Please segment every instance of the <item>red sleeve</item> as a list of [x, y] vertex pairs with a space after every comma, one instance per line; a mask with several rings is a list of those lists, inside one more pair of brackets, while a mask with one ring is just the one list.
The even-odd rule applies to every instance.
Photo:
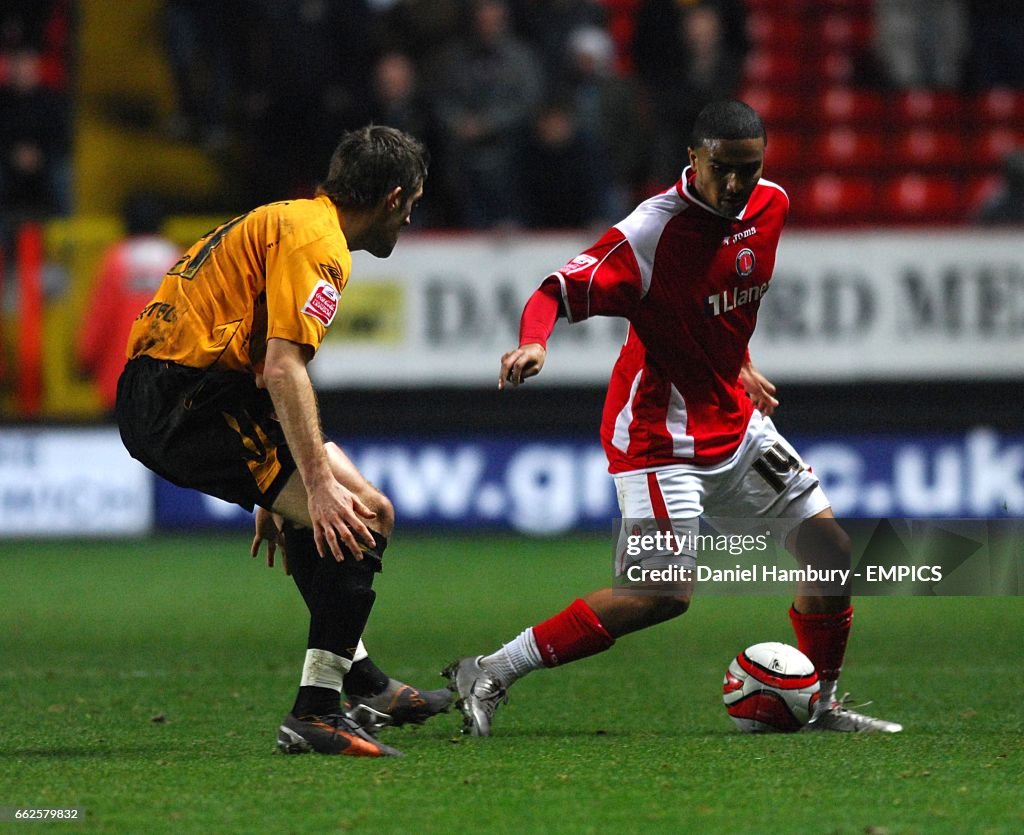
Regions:
[[573, 259], [553, 274], [559, 281], [567, 318], [573, 323], [582, 321], [595, 315], [628, 317], [640, 299], [643, 291], [639, 267], [631, 245], [622, 232], [613, 227], [593, 246]]
[[549, 277], [531, 296], [525, 305], [521, 319], [519, 345], [538, 343], [545, 347], [552, 332], [561, 309], [561, 291], [557, 281]]

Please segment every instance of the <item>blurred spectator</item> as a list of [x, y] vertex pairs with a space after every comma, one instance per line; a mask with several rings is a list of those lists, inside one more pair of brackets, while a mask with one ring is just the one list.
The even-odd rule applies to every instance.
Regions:
[[661, 86], [685, 73], [690, 61], [689, 48], [683, 35], [683, 22], [688, 13], [698, 8], [712, 9], [717, 16], [723, 50], [738, 60], [740, 70], [749, 46], [746, 31], [746, 13], [742, 0], [640, 0], [639, 10], [636, 14], [633, 47], [633, 58], [637, 73], [644, 83], [653, 86]]
[[528, 46], [514, 37], [509, 28], [508, 9], [503, 0], [477, 0], [473, 3], [470, 34], [443, 50], [437, 74], [438, 84], [434, 94], [445, 162], [439, 173], [445, 178], [460, 209], [459, 221], [470, 228], [488, 228], [501, 224], [514, 224], [522, 221], [522, 198], [518, 183], [519, 156], [530, 119], [540, 97], [542, 77], [537, 59]]
[[369, 0], [374, 17], [374, 45], [383, 51], [395, 50], [403, 52], [419, 64], [441, 45], [451, 42], [460, 33], [465, 15], [465, 0], [378, 0]]
[[521, 171], [527, 223], [532, 228], [583, 228], [597, 221], [599, 214], [598, 186], [601, 174], [593, 163], [591, 147], [580, 131], [570, 104], [556, 99], [546, 104], [535, 119], [523, 156]]
[[237, 37], [225, 37], [225, 33], [234, 29], [245, 14], [245, 5], [239, 0], [165, 0], [165, 32], [168, 62], [176, 85], [176, 110], [169, 129], [176, 138], [202, 141], [211, 150], [221, 150], [228, 138], [230, 102], [237, 97], [237, 80], [240, 73], [243, 45]]
[[371, 94], [373, 19], [366, 0], [252, 0], [246, 4], [245, 16], [251, 36], [244, 80], [245, 121], [243, 133], [253, 153], [251, 189], [246, 202], [261, 202], [309, 194], [322, 174], [319, 161], [330, 156], [342, 131], [368, 123]]
[[655, 133], [649, 174], [655, 185], [665, 186], [674, 182], [680, 177], [678, 162], [689, 144], [689, 131], [699, 111], [710, 101], [736, 96], [747, 46], [743, 9], [737, 0], [697, 1], [647, 0], [641, 9], [637, 22], [634, 56], [638, 73], [651, 98]]
[[67, 61], [71, 22], [71, 0], [4, 0], [0, 10], [0, 85], [7, 77], [7, 55], [18, 48], [27, 47], [40, 53], [40, 73], [44, 86], [59, 89], [66, 87], [67, 71]]
[[585, 26], [603, 28], [607, 17], [602, 0], [515, 0], [512, 5], [516, 28], [537, 50], [546, 75], [553, 78], [563, 70], [565, 50], [572, 32]]
[[426, 104], [421, 100], [416, 67], [408, 56], [401, 52], [393, 51], [382, 55], [375, 64], [373, 82], [373, 119], [377, 122], [399, 128], [422, 140], [428, 130], [429, 115]]
[[5, 51], [18, 47], [29, 45], [40, 47], [44, 41], [46, 26], [56, 3], [46, 0], [5, 0], [0, 10], [0, 49]]
[[890, 85], [897, 88], [932, 87], [955, 89], [962, 85], [963, 65], [967, 49], [967, 17], [964, 0], [875, 0], [875, 50], [883, 75]]
[[176, 263], [182, 248], [160, 235], [163, 218], [161, 207], [153, 197], [146, 195], [134, 195], [126, 200], [123, 212], [125, 238], [109, 247], [103, 256], [96, 275], [77, 346], [78, 363], [83, 372], [95, 379], [104, 409], [112, 413], [116, 394], [117, 381], [125, 364], [129, 330], [133, 321], [153, 297], [166, 272]]
[[1006, 158], [1002, 170], [1002, 182], [999, 188], [981, 208], [977, 217], [977, 222], [984, 225], [1024, 224], [1024, 148], [1010, 153]]
[[643, 183], [645, 161], [649, 146], [646, 117], [637, 85], [632, 79], [617, 76], [614, 71], [614, 45], [608, 33], [598, 27], [586, 26], [571, 32], [568, 43], [568, 67], [565, 78], [571, 92], [581, 131], [591, 150], [590, 154], [598, 179], [598, 212], [606, 222], [616, 222], [632, 209]]
[[[432, 152], [435, 145], [435, 136], [428, 103], [424, 100], [421, 92], [417, 67], [408, 55], [400, 51], [387, 51], [374, 64], [371, 118], [375, 123], [395, 127], [416, 137]], [[443, 224], [445, 206], [443, 188], [430, 186], [426, 191], [413, 216], [413, 223], [418, 226], [434, 226]]]
[[971, 39], [970, 78], [972, 86], [979, 89], [1002, 86], [1024, 89], [1024, 23], [1021, 18], [1023, 10], [1021, 0], [968, 0]]
[[63, 92], [48, 88], [42, 82], [40, 53], [31, 46], [21, 46], [9, 53], [7, 81], [0, 89], [0, 208], [9, 217], [69, 214], [72, 209], [70, 154], [70, 115], [67, 97]]

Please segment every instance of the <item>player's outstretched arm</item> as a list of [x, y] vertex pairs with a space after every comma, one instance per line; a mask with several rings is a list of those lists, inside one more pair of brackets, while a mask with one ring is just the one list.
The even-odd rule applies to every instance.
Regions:
[[546, 343], [553, 330], [561, 308], [561, 301], [557, 283], [546, 279], [525, 304], [520, 324], [519, 347], [502, 355], [498, 386], [499, 390], [503, 390], [507, 383], [517, 387], [527, 379], [540, 373], [546, 359]]
[[544, 346], [538, 343], [529, 343], [504, 354], [501, 361], [501, 368], [498, 384], [499, 390], [503, 390], [507, 382], [514, 386], [520, 385], [527, 379], [540, 373], [543, 367], [546, 356], [546, 350]]
[[757, 409], [766, 416], [771, 416], [779, 404], [779, 400], [775, 397], [776, 387], [754, 367], [748, 356], [740, 370], [739, 378], [746, 392]]

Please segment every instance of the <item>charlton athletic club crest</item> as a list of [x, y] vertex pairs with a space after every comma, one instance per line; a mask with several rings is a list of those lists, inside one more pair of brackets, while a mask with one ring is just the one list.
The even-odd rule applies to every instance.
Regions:
[[735, 262], [735, 268], [738, 275], [742, 277], [747, 277], [751, 275], [755, 269], [756, 263], [754, 252], [749, 248], [745, 248], [737, 254]]

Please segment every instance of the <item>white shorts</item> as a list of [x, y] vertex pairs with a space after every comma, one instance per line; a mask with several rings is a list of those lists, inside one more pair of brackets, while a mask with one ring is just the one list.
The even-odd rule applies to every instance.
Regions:
[[[809, 470], [793, 447], [779, 434], [771, 420], [755, 409], [739, 449], [726, 462], [709, 467], [681, 465], [617, 474], [614, 478], [623, 523], [617, 555], [624, 554], [625, 537], [631, 533], [647, 533], [670, 526], [676, 538], [682, 538], [695, 531], [700, 517], [712, 520], [735, 520], [730, 532], [742, 531], [746, 520], [779, 519], [770, 526], [773, 538], [784, 547], [788, 535], [804, 520], [812, 517], [831, 506], [816, 476]], [[694, 554], [686, 559], [673, 561], [693, 566], [696, 560]], [[624, 569], [623, 557], [617, 557], [616, 574]]]

